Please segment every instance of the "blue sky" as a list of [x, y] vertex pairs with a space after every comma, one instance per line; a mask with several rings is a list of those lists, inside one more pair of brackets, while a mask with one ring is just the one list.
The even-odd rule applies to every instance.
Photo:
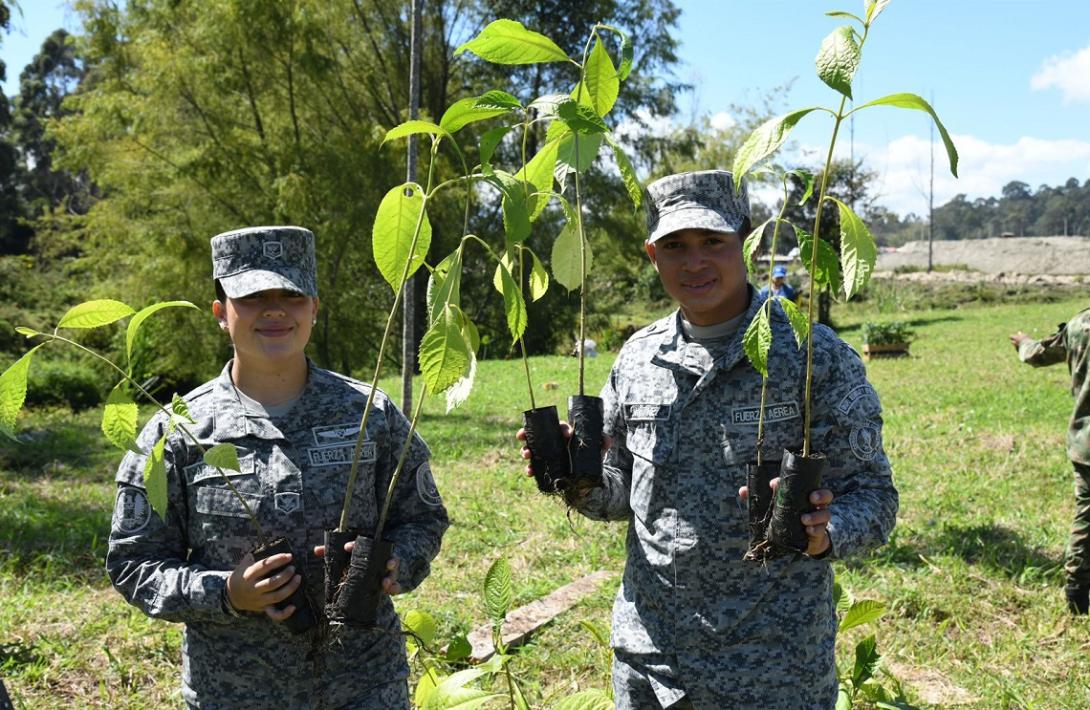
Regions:
[[[1034, 189], [1041, 184], [1058, 185], [1070, 178], [1090, 179], [1090, 0], [893, 0], [872, 29], [853, 91], [860, 101], [907, 90], [931, 99], [962, 153], [959, 180], [954, 180], [944, 166], [941, 144], [936, 154], [936, 205], [961, 192], [972, 198], [996, 195], [1011, 180], [1024, 180]], [[795, 80], [782, 109], [836, 104], [836, 96], [814, 75], [813, 60], [823, 37], [843, 20], [826, 17], [823, 12], [839, 9], [861, 14], [864, 0], [680, 0], [681, 16], [678, 33], [682, 63], [676, 76], [698, 87], [681, 101], [684, 113], [706, 112], [727, 123], [731, 103], [752, 103], [774, 87]], [[929, 154], [928, 117], [919, 112], [876, 107], [857, 115], [853, 149], [882, 177], [874, 187], [880, 203], [902, 213], [926, 211]], [[4, 93], [15, 93], [19, 72], [37, 50], [45, 36], [56, 27], [78, 28], [78, 17], [59, 0], [24, 0], [0, 51], [9, 68]], [[793, 132], [796, 148], [793, 162], [815, 165], [831, 129], [831, 121], [812, 114]], [[849, 135], [842, 133], [840, 146], [847, 155]]]

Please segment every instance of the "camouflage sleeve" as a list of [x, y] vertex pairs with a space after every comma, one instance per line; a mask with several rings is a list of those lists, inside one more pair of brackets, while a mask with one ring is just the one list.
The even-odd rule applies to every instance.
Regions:
[[[223, 594], [230, 571], [212, 570], [187, 563], [188, 551], [186, 533], [187, 510], [181, 472], [176, 469], [175, 460], [185, 460], [178, 456], [169, 437], [163, 451], [168, 477], [168, 507], [166, 521], [151, 509], [143, 481], [146, 455], [127, 452], [116, 474], [118, 489], [106, 556], [106, 570], [114, 586], [127, 601], [151, 617], [177, 622], [212, 621], [230, 623], [232, 619], [223, 606]], [[162, 433], [162, 420], [157, 417], [147, 424], [137, 441], [141, 451], [150, 451]]]
[[1051, 365], [1065, 361], [1067, 356], [1066, 334], [1067, 324], [1061, 324], [1056, 332], [1039, 341], [1028, 338], [1024, 340], [1019, 347], [1018, 352], [1021, 361], [1036, 367]]
[[567, 501], [586, 517], [597, 520], [625, 520], [631, 515], [630, 496], [632, 457], [625, 445], [626, 433], [622, 407], [616, 390], [617, 365], [615, 365], [600, 395], [603, 400], [604, 419], [604, 432], [613, 438], [612, 447], [605, 453], [603, 464], [604, 487], [593, 489], [581, 499]]
[[[384, 537], [394, 543], [394, 555], [399, 559], [398, 582], [403, 591], [410, 591], [419, 585], [430, 573], [430, 563], [439, 553], [442, 537], [449, 524], [448, 516], [430, 469], [430, 451], [423, 439], [414, 432], [403, 470], [392, 496]], [[386, 450], [376, 469], [376, 479], [381, 507], [409, 433], [410, 423], [399, 409], [387, 402], [388, 438]]]
[[815, 449], [827, 456], [824, 486], [832, 491], [835, 498], [829, 507], [831, 518], [828, 527], [834, 557], [842, 558], [857, 554], [885, 543], [894, 525], [898, 506], [898, 494], [893, 484], [891, 469], [882, 444], [882, 410], [878, 395], [867, 380], [862, 360], [848, 345], [837, 339], [825, 347], [815, 351], [814, 409], [811, 430]]

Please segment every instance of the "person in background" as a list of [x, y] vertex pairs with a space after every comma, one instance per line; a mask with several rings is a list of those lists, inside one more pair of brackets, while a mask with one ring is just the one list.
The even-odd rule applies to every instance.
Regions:
[[762, 302], [771, 297], [775, 297], [780, 296], [793, 302], [797, 302], [797, 294], [794, 288], [786, 282], [787, 270], [785, 266], [777, 265], [772, 268], [772, 285], [771, 292], [767, 283], [758, 291], [757, 298]]
[[1088, 371], [1088, 352], [1090, 348], [1090, 308], [1080, 312], [1066, 323], [1060, 324], [1055, 332], [1041, 340], [1035, 340], [1020, 330], [1008, 337], [1022, 362], [1037, 367], [1066, 362], [1071, 378], [1071, 391], [1074, 397], [1074, 405], [1067, 432], [1067, 455], [1074, 469], [1075, 487], [1075, 513], [1065, 554], [1066, 597], [1069, 610], [1076, 615], [1087, 615], [1090, 610], [1090, 377]]

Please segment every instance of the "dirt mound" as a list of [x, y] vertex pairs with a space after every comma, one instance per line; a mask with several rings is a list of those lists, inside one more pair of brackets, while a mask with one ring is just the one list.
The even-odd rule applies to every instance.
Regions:
[[[933, 265], [964, 265], [970, 269], [988, 274], [1049, 275], [1090, 275], [1090, 237], [1046, 237], [996, 238], [975, 240], [935, 241], [933, 245]], [[928, 259], [928, 242], [914, 240], [897, 249], [879, 254], [876, 267], [880, 271], [890, 271], [905, 267], [926, 268]]]

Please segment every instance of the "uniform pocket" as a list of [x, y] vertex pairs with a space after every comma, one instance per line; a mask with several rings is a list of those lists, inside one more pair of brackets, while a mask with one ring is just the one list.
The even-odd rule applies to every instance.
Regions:
[[[196, 491], [195, 508], [199, 514], [221, 516], [237, 518], [248, 518], [247, 509], [231, 489], [212, 486], [202, 486]], [[261, 497], [240, 492], [241, 498], [245, 500], [252, 513], [256, 516], [261, 502]]]

